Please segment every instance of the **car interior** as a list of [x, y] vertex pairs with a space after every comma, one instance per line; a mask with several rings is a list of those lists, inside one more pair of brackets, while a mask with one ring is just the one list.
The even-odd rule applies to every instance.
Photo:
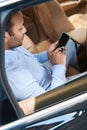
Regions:
[[[49, 46], [50, 44], [56, 41], [57, 41], [60, 36], [62, 32], [66, 32], [67, 33], [73, 38], [77, 41], [82, 44], [85, 44], [86, 42], [86, 11], [85, 9], [82, 9], [85, 10], [83, 15], [83, 12], [81, 11], [80, 10], [83, 3], [84, 8], [85, 8], [85, 5], [83, 0], [81, 4], [80, 2], [75, 6], [77, 7], [72, 7], [77, 9], [78, 7], [79, 12], [71, 15], [67, 13], [71, 10], [69, 9], [68, 11], [68, 7], [65, 10], [65, 5], [56, 1], [49, 1], [51, 2], [44, 3], [28, 9], [23, 10], [22, 12], [24, 16], [25, 22], [25, 26], [27, 29], [27, 34], [32, 41], [31, 41], [31, 45], [29, 44], [26, 45], [26, 42], [23, 43], [23, 45], [25, 48], [33, 53], [40, 52], [46, 50]], [[86, 69], [86, 65], [80, 61], [79, 60], [80, 64], [83, 64], [81, 68], [81, 71], [83, 71]], [[26, 38], [25, 38], [25, 39], [29, 40]], [[45, 9], [46, 11], [43, 10]], [[82, 17], [79, 16], [81, 15]], [[65, 1], [64, 3], [66, 3]], [[55, 13], [56, 11], [56, 15]], [[78, 21], [77, 19], [78, 17]], [[84, 53], [83, 55], [85, 55]]]
[[[24, 24], [27, 30], [25, 37], [24, 35], [23, 47], [25, 48], [32, 53], [39, 53], [39, 52], [47, 50], [50, 45], [51, 44], [58, 40], [63, 32], [64, 32], [84, 46], [84, 49], [78, 57], [78, 60], [80, 71], [79, 73], [75, 68], [70, 67], [67, 71], [67, 76], [71, 76], [83, 72], [87, 71], [87, 22], [87, 1], [85, 0], [52, 0], [50, 1], [36, 5], [36, 6], [28, 8], [21, 10], [24, 17]], [[87, 77], [85, 75], [85, 79], [81, 78], [75, 79], [74, 82], [67, 83], [64, 87], [65, 87], [64, 92], [63, 90], [63, 86], [62, 89], [59, 88], [51, 91], [42, 95], [26, 100], [18, 102], [17, 101], [14, 96], [11, 90], [8, 86], [5, 89], [6, 92], [10, 101], [6, 99], [3, 104], [3, 113], [9, 113], [14, 116], [13, 119], [8, 120], [9, 116], [5, 115], [7, 114], [4, 115], [8, 117], [4, 117], [6, 120], [3, 119], [3, 124], [10, 122], [12, 120], [16, 120], [18, 118], [23, 117], [30, 114], [40, 110], [41, 109], [50, 105], [50, 104], [54, 104], [63, 100], [64, 99], [66, 99], [71, 96], [71, 98], [73, 94], [76, 95], [81, 92], [80, 91], [84, 92], [87, 89], [86, 84]], [[30, 111], [27, 107], [27, 103], [31, 102], [28, 105], [30, 107]], [[6, 108], [9, 107], [9, 112], [7, 112], [5, 108]], [[31, 104], [33, 104], [34, 108], [31, 108]], [[77, 108], [73, 108], [75, 109], [69, 111], [73, 111]], [[64, 112], [67, 113], [69, 110]], [[84, 86], [84, 87], [81, 86], [85, 85]], [[85, 107], [85, 105], [82, 106]], [[80, 83], [80, 88], [79, 86]]]

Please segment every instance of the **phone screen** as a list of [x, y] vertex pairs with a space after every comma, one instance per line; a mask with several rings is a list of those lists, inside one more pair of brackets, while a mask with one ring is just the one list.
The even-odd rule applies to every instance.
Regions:
[[62, 34], [57, 44], [55, 49], [59, 48], [57, 47], [61, 47], [65, 46], [69, 39], [69, 37], [66, 33], [62, 33]]

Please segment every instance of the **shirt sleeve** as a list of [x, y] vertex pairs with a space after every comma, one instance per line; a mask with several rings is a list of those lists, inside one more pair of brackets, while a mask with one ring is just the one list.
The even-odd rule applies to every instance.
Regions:
[[51, 83], [50, 90], [56, 88], [65, 83], [66, 83], [66, 67], [63, 65], [53, 65], [52, 72], [52, 79]]
[[11, 72], [10, 70], [10, 73], [7, 73], [8, 79], [12, 90], [17, 100], [23, 100], [30, 97], [34, 97], [44, 93], [46, 92], [36, 81], [32, 75], [29, 70], [25, 69], [27, 70], [23, 69], [25, 70], [21, 69], [17, 69]]
[[47, 51], [42, 52], [37, 54], [34, 54], [34, 55], [40, 63], [43, 63], [49, 60]]

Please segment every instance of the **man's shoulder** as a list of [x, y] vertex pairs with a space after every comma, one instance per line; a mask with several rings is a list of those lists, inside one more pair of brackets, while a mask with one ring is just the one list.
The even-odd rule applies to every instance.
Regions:
[[26, 51], [26, 49], [22, 46], [20, 46], [15, 49], [17, 50], [21, 50]]
[[34, 55], [32, 53], [27, 50], [22, 46], [18, 47], [17, 46], [17, 51], [23, 54], [27, 55], [31, 56], [29, 55]]
[[16, 48], [17, 51], [22, 52], [27, 52], [28, 54], [28, 51], [22, 46], [20, 46]]

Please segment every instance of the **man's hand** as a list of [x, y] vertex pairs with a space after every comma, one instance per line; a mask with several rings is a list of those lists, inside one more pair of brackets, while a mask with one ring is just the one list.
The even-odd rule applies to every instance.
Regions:
[[56, 43], [51, 44], [48, 50], [48, 55], [50, 58], [51, 53], [55, 50], [56, 44], [57, 46], [58, 41], [54, 42]]
[[48, 55], [51, 63], [54, 64], [61, 64], [66, 66], [66, 49], [63, 49], [63, 51], [61, 51], [61, 48], [57, 48], [55, 51], [55, 49], [57, 42], [53, 44], [52, 44], [49, 49], [48, 51]]

